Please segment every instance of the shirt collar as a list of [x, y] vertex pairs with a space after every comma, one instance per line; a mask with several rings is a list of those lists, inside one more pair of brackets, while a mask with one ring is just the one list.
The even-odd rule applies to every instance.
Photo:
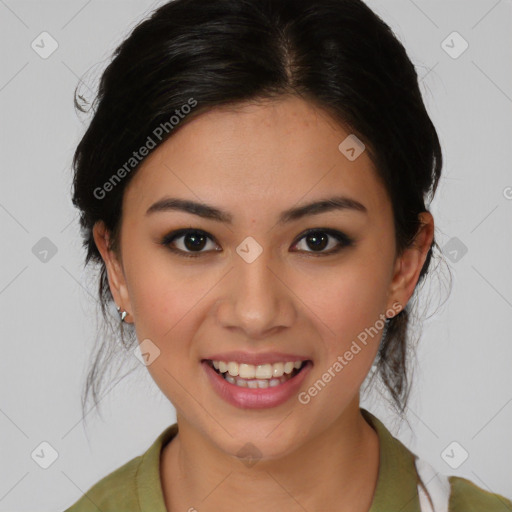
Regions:
[[163, 431], [157, 438], [147, 451], [143, 455], [136, 476], [137, 493], [141, 512], [168, 512], [166, 508], [161, 484], [160, 465], [160, 457], [163, 447], [174, 438], [178, 431], [178, 424], [174, 423]]
[[[366, 409], [360, 408], [363, 417], [377, 433], [379, 438], [379, 455], [380, 459], [377, 485], [369, 512], [391, 511], [396, 512], [420, 512], [420, 507], [417, 489], [418, 478], [414, 462], [415, 455], [390, 433], [383, 423]], [[160, 467], [160, 457], [162, 449], [179, 431], [176, 423], [166, 428], [143, 455], [136, 474], [137, 491], [141, 512], [167, 512], [165, 505], [161, 484]]]
[[373, 500], [369, 512], [393, 511], [398, 512], [420, 512], [420, 506], [417, 487], [418, 479], [415, 464], [415, 455], [404, 446], [398, 439], [393, 436], [381, 421], [367, 410], [360, 408], [362, 414], [365, 419], [374, 429], [377, 433], [379, 438], [379, 452], [380, 460], [378, 478]]

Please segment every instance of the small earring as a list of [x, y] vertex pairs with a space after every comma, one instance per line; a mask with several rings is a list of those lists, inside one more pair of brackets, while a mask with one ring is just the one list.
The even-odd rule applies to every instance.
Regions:
[[123, 310], [121, 313], [121, 309], [118, 305], [117, 307], [117, 311], [120, 313], [121, 317], [121, 321], [122, 323], [125, 319], [127, 315], [127, 312]]

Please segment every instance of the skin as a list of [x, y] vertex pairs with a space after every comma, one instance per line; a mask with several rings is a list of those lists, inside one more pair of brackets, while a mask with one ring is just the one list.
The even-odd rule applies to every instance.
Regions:
[[[119, 256], [109, 249], [109, 233], [99, 221], [94, 228], [94, 238], [107, 267], [110, 288], [116, 303], [129, 313], [125, 321], [134, 323], [138, 340], [150, 339], [161, 353], [147, 368], [157, 385], [176, 408], [179, 433], [162, 451], [160, 472], [167, 510], [236, 511], [242, 503], [245, 510], [298, 511], [327, 510], [366, 512], [370, 508], [378, 476], [379, 448], [378, 436], [359, 413], [359, 390], [373, 363], [382, 335], [381, 330], [306, 406], [294, 397], [276, 407], [254, 410], [237, 408], [221, 399], [211, 387], [200, 361], [215, 351], [244, 350], [250, 352], [281, 351], [299, 354], [313, 361], [313, 368], [300, 390], [307, 390], [351, 345], [359, 333], [374, 325], [382, 313], [391, 316], [411, 298], [434, 234], [433, 217], [426, 211], [414, 245], [397, 258], [391, 203], [366, 151], [350, 162], [337, 147], [350, 134], [322, 110], [293, 96], [244, 106], [237, 109], [219, 108], [195, 117], [147, 157], [125, 190]], [[349, 196], [366, 205], [367, 215], [350, 210], [323, 212], [280, 226], [275, 221], [284, 209], [337, 194]], [[183, 212], [170, 211], [144, 215], [149, 206], [166, 195], [199, 201], [224, 209], [234, 216], [231, 226]], [[198, 258], [187, 258], [173, 253], [158, 242], [172, 230], [189, 227], [203, 230], [212, 236]], [[315, 256], [315, 246], [297, 238], [308, 228], [333, 228], [355, 239], [355, 244], [328, 256]], [[249, 235], [263, 247], [263, 253], [249, 265], [236, 253], [236, 247]], [[262, 457], [249, 468], [235, 455], [248, 441], [257, 447]], [[182, 237], [173, 245], [187, 251]], [[325, 252], [338, 245], [332, 237]]]

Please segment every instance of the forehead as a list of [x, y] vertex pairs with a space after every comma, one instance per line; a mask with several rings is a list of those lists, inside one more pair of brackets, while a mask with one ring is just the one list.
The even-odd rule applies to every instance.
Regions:
[[199, 115], [187, 123], [151, 153], [141, 165], [126, 189], [124, 201], [129, 211], [143, 214], [149, 205], [166, 194], [221, 205], [226, 209], [252, 215], [274, 209], [280, 211], [296, 203], [338, 193], [353, 197], [363, 203], [371, 213], [389, 209], [387, 195], [377, 175], [367, 151], [363, 151], [355, 160], [349, 160], [339, 147], [352, 133], [332, 119], [325, 111], [296, 97], [288, 97], [284, 99], [245, 104], [234, 107], [218, 107]]

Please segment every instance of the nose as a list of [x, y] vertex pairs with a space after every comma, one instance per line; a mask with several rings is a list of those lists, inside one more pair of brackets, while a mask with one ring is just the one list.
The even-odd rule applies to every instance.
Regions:
[[255, 260], [249, 263], [237, 255], [234, 259], [234, 267], [227, 277], [226, 285], [222, 288], [222, 296], [217, 302], [216, 316], [220, 325], [228, 329], [241, 331], [244, 336], [251, 339], [261, 339], [291, 326], [296, 316], [296, 309], [294, 305], [294, 295], [285, 281], [285, 277], [281, 267], [271, 261], [264, 250]]

